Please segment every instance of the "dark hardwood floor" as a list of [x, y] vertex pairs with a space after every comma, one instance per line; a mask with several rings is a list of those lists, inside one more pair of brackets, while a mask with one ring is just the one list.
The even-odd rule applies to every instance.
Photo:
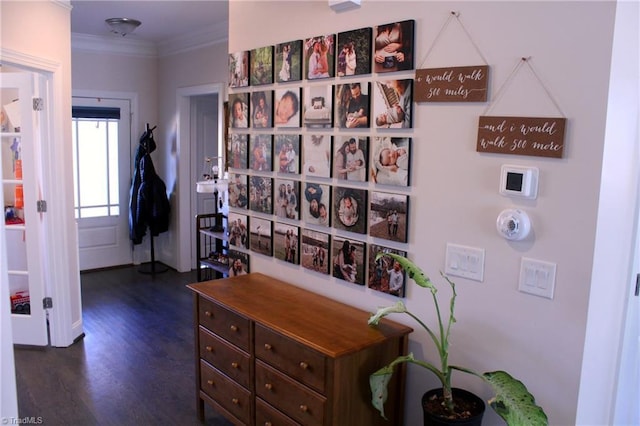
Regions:
[[[149, 275], [140, 273], [138, 266], [85, 273], [81, 274], [84, 330], [85, 337], [66, 349], [49, 347], [42, 349], [20, 347], [15, 349], [19, 412], [20, 417], [40, 417], [43, 425], [200, 425], [196, 413], [192, 294], [184, 285], [196, 281], [195, 272], [182, 274], [171, 270], [162, 274]], [[206, 407], [205, 425], [226, 426], [231, 425], [215, 413], [210, 407]]]

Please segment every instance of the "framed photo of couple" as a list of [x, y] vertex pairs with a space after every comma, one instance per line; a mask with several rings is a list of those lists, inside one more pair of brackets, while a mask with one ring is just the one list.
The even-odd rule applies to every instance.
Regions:
[[304, 74], [308, 80], [330, 78], [335, 76], [335, 35], [330, 34], [307, 38], [304, 42]]
[[333, 237], [332, 264], [333, 276], [339, 279], [355, 284], [364, 286], [366, 281], [365, 272], [365, 265], [366, 243], [359, 241], [353, 240], [339, 236]]
[[[403, 267], [390, 256], [385, 256], [384, 254], [391, 253], [406, 257], [406, 252], [374, 244], [369, 244], [368, 267], [369, 272], [367, 286], [374, 290], [400, 297], [405, 297], [406, 272]], [[383, 254], [380, 258], [376, 259], [379, 253]]]
[[275, 80], [279, 83], [283, 83], [301, 80], [302, 70], [302, 39], [278, 44], [275, 47]]
[[278, 222], [277, 222], [274, 225], [274, 257], [281, 260], [294, 264], [299, 264], [299, 237], [300, 227]]
[[303, 267], [326, 275], [330, 274], [330, 244], [331, 238], [330, 234], [316, 231], [309, 229], [303, 229], [301, 236], [301, 253], [300, 262]]
[[398, 242], [406, 243], [408, 234], [407, 230], [409, 206], [409, 195], [371, 191], [370, 195], [369, 216], [369, 235], [375, 237]]

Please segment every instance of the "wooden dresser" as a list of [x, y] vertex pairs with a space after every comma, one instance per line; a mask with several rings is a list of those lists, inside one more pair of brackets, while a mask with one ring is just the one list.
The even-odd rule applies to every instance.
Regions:
[[385, 319], [377, 328], [367, 325], [368, 313], [259, 273], [187, 285], [194, 293], [197, 407], [200, 420], [204, 420], [204, 401], [235, 424], [267, 426], [288, 425], [329, 425], [333, 426], [376, 425], [402, 425], [405, 369], [394, 375], [385, 409], [386, 421], [372, 406], [369, 385], [369, 375], [399, 355], [406, 353], [411, 328]]

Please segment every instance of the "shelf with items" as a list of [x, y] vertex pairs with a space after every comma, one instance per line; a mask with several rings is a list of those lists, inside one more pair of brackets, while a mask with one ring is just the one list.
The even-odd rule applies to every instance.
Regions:
[[221, 213], [214, 213], [210, 214], [202, 214], [196, 216], [196, 230], [197, 236], [196, 240], [197, 266], [197, 277], [198, 281], [202, 281], [220, 278], [228, 276], [229, 265], [228, 261], [229, 253], [229, 245], [227, 232], [228, 224], [227, 216]]

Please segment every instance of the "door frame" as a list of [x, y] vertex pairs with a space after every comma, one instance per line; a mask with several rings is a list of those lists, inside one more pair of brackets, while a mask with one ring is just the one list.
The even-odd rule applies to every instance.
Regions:
[[177, 109], [177, 130], [178, 164], [177, 176], [178, 188], [175, 206], [177, 218], [176, 245], [177, 262], [176, 269], [180, 272], [187, 272], [191, 270], [191, 249], [194, 237], [194, 231], [191, 227], [191, 218], [194, 214], [196, 193], [192, 180], [192, 169], [202, 166], [198, 162], [192, 160], [192, 150], [190, 126], [191, 122], [190, 104], [192, 96], [217, 94], [218, 104], [218, 153], [225, 155], [223, 135], [224, 111], [225, 86], [221, 83], [208, 84], [181, 88], [177, 89], [176, 99]]
[[[77, 229], [73, 215], [73, 198], [69, 199], [65, 186], [73, 182], [71, 164], [71, 147], [67, 137], [70, 133], [70, 100], [66, 103], [64, 94], [68, 92], [68, 70], [60, 63], [44, 58], [29, 55], [9, 49], [0, 48], [0, 62], [27, 71], [42, 75], [46, 82], [45, 92], [48, 100], [45, 108], [46, 122], [42, 126], [47, 142], [42, 144], [41, 155], [50, 161], [42, 161], [43, 191], [48, 206], [47, 217], [48, 225], [44, 229], [43, 251], [49, 255], [44, 261], [46, 294], [54, 300], [53, 308], [49, 309], [49, 322], [50, 344], [57, 347], [67, 347], [83, 334], [82, 308], [77, 246]], [[69, 107], [68, 111], [64, 110], [65, 104]]]
[[[128, 173], [125, 180], [121, 174], [119, 175], [121, 186], [125, 181], [129, 189], [132, 181], [133, 159], [138, 145], [134, 143], [133, 135], [134, 117], [137, 117], [137, 110], [134, 113], [134, 106], [137, 108], [137, 94], [132, 92], [114, 92], [98, 90], [72, 90], [72, 106], [81, 99], [92, 101], [99, 99], [116, 101], [121, 102], [128, 102], [129, 106], [128, 129], [126, 130], [128, 140], [126, 158], [127, 156], [127, 162], [121, 164], [121, 170], [128, 170]], [[128, 223], [129, 199], [129, 191], [127, 191], [126, 198], [121, 199], [120, 205], [125, 208], [121, 208], [120, 215], [125, 217]], [[126, 240], [130, 254], [128, 260], [130, 264], [133, 263], [134, 253], [131, 247], [128, 233], [126, 234]]]

